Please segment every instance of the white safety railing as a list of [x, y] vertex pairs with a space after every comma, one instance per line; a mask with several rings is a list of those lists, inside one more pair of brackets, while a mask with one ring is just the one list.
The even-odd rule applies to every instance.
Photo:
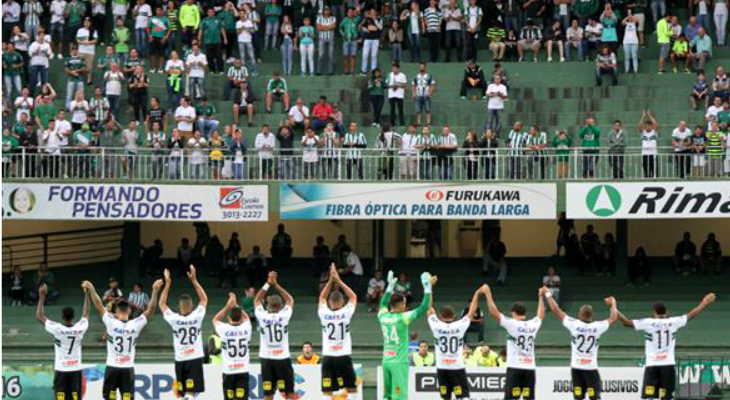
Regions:
[[137, 153], [122, 149], [107, 148], [81, 149], [65, 148], [57, 153], [49, 153], [42, 149], [23, 149], [2, 155], [2, 176], [7, 179], [36, 180], [82, 180], [96, 181], [119, 180], [161, 181], [259, 180], [392, 181], [417, 180], [556, 180], [677, 179], [730, 179], [730, 155], [684, 152], [673, 152], [669, 149], [660, 149], [656, 155], [642, 154], [640, 149], [627, 149], [621, 154], [609, 153], [608, 149], [572, 149], [566, 153], [557, 154], [553, 149], [538, 152], [503, 149], [479, 149], [473, 152], [459, 151], [427, 154], [420, 152], [404, 154], [398, 151], [336, 149], [311, 151], [293, 150], [290, 155], [276, 151], [268, 155], [253, 151], [237, 155], [211, 155], [208, 151], [200, 152], [139, 149]]

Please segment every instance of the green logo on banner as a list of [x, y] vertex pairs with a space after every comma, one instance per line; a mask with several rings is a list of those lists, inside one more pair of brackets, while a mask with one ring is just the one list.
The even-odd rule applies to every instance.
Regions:
[[610, 185], [597, 185], [588, 192], [586, 198], [586, 206], [596, 217], [609, 217], [616, 213], [621, 208], [622, 198], [620, 192], [614, 187]]

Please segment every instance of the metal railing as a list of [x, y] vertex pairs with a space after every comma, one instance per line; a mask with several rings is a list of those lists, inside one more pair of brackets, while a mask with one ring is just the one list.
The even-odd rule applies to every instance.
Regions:
[[336, 149], [309, 151], [298, 149], [283, 155], [278, 151], [267, 154], [251, 151], [243, 155], [212, 155], [208, 152], [192, 153], [188, 151], [144, 150], [134, 153], [120, 149], [101, 148], [86, 150], [67, 148], [54, 154], [26, 149], [10, 154], [3, 154], [3, 178], [27, 181], [40, 180], [74, 180], [107, 181], [131, 180], [146, 181], [291, 180], [358, 181], [487, 180], [538, 180], [558, 181], [563, 180], [730, 179], [730, 150], [723, 154], [713, 155], [704, 153], [674, 152], [669, 148], [659, 148], [656, 154], [642, 154], [641, 148], [628, 148], [621, 154], [611, 153], [605, 148], [591, 149], [575, 148], [559, 153], [552, 149], [541, 151], [498, 149], [426, 154], [422, 152], [408, 153], [369, 149]]
[[704, 357], [687, 358], [683, 357], [677, 360], [677, 373], [675, 398], [681, 400], [710, 400], [715, 399], [719, 400], [724, 398], [730, 393], [730, 358], [721, 356], [708, 356]]
[[23, 270], [37, 268], [40, 263], [45, 263], [51, 268], [73, 265], [80, 265], [117, 260], [122, 256], [122, 240], [124, 231], [122, 226], [107, 227], [10, 237], [3, 237], [2, 268], [4, 273], [11, 271], [13, 267], [20, 266]]

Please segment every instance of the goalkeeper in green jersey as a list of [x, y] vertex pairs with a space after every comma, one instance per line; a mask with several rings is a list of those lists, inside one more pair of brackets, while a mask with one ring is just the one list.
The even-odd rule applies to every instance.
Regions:
[[384, 395], [384, 400], [405, 400], [408, 396], [409, 362], [408, 358], [409, 342], [409, 325], [422, 316], [432, 307], [432, 287], [436, 284], [437, 278], [426, 272], [420, 275], [424, 290], [424, 297], [419, 307], [414, 310], [406, 312], [406, 300], [403, 296], [393, 293], [397, 280], [391, 270], [388, 275], [388, 286], [382, 299], [378, 317], [383, 332], [384, 342], [383, 361], [382, 365], [383, 369]]

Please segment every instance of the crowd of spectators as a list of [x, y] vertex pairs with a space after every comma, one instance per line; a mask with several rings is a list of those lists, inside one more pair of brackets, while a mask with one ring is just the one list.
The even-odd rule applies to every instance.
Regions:
[[[660, 51], [659, 73], [665, 73], [665, 62], [671, 62], [674, 71], [698, 72], [690, 97], [694, 108], [705, 103], [708, 124], [673, 132], [676, 175], [718, 176], [730, 173], [727, 126], [728, 79], [721, 66], [710, 83], [703, 72], [714, 46], [725, 44], [723, 8], [715, 4], [713, 25], [706, 2], [698, 2], [685, 26], [666, 10], [663, 0], [653, 1], [650, 9], [639, 1], [616, 4], [598, 2], [496, 1], [485, 5], [477, 1], [435, 0], [424, 2], [304, 1], [300, 4], [272, 2], [205, 0], [116, 2], [67, 0], [3, 2], [3, 177], [119, 177], [152, 179], [347, 178], [394, 179], [396, 164], [401, 179], [495, 179], [495, 157], [503, 148], [509, 160], [505, 176], [511, 179], [546, 178], [547, 154], [556, 155], [554, 178], [564, 178], [570, 173], [567, 156], [572, 147], [580, 147], [581, 176], [595, 177], [599, 152], [601, 131], [590, 116], [575, 136], [562, 131], [550, 135], [543, 126], [517, 122], [507, 134], [502, 133], [503, 112], [511, 85], [501, 61], [523, 60], [527, 54], [538, 62], [544, 49], [547, 61], [567, 61], [576, 50], [579, 60], [595, 59], [597, 85], [608, 75], [616, 85], [619, 69], [616, 52], [623, 47], [625, 72], [638, 72], [638, 48], [646, 43], [649, 31], [654, 30]], [[375, 125], [383, 131], [372, 144], [355, 121], [347, 121], [342, 106], [322, 96], [311, 106], [305, 99], [292, 99], [286, 78], [293, 73], [293, 53], [300, 53], [302, 75], [338, 74], [339, 42], [342, 46], [343, 73], [365, 75]], [[447, 124], [432, 134], [432, 107], [438, 81], [425, 63], [466, 61], [459, 96], [465, 100], [474, 89], [487, 104], [482, 131], [453, 132]], [[658, 125], [650, 113], [640, 129], [643, 177], [659, 177]], [[616, 120], [608, 152], [613, 178], [623, 178], [626, 136]], [[263, 125], [252, 141], [238, 122], [242, 114], [251, 128], [257, 113], [274, 113], [280, 101], [285, 115], [279, 127]], [[280, 52], [281, 72], [273, 72], [265, 87], [255, 88], [250, 78], [258, 75], [263, 52]], [[50, 66], [60, 64], [67, 81], [63, 100], [49, 82]], [[479, 48], [489, 48], [496, 62], [492, 74], [485, 74], [476, 61]], [[400, 69], [407, 48], [411, 62], [420, 63], [419, 71], [410, 78]], [[208, 91], [225, 74], [223, 98], [209, 99]], [[380, 71], [379, 50], [390, 49], [391, 71]], [[407, 125], [403, 103], [409, 98], [414, 103], [414, 125]], [[225, 105], [231, 109], [233, 121], [223, 121], [218, 107]], [[162, 90], [150, 84], [154, 74], [165, 78]], [[32, 162], [17, 162], [20, 151], [33, 157]], [[389, 123], [381, 121], [387, 96]], [[374, 164], [362, 161], [372, 156], [384, 159]], [[122, 123], [122, 111], [136, 122]], [[427, 42], [427, 55], [422, 54], [422, 40]], [[715, 45], [708, 31], [716, 33]], [[68, 159], [67, 153], [83, 157]]]

